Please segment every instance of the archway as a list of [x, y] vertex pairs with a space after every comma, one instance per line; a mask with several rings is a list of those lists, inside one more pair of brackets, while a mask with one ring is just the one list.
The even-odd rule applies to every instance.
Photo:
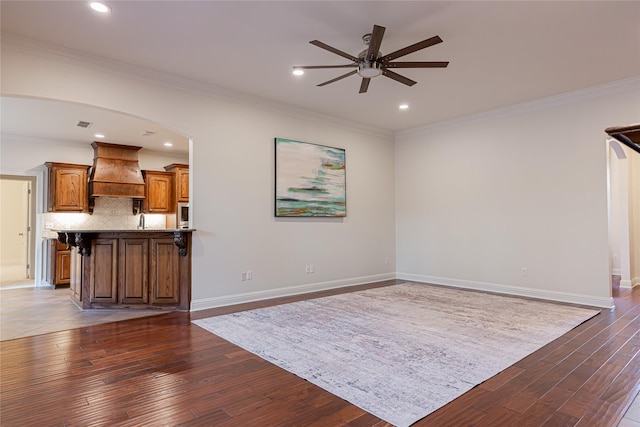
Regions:
[[[20, 176], [34, 181], [34, 195], [36, 202], [35, 222], [32, 235], [35, 263], [32, 276], [36, 286], [46, 285], [42, 242], [45, 237], [51, 237], [43, 217], [47, 210], [43, 204], [46, 175], [42, 165], [46, 161], [91, 164], [92, 156], [91, 142], [100, 139], [95, 133], [105, 133], [104, 142], [141, 146], [149, 153], [141, 166], [145, 168], [161, 170], [163, 165], [173, 162], [191, 164], [192, 141], [186, 136], [163, 125], [138, 116], [93, 105], [76, 103], [58, 99], [11, 96], [1, 96], [3, 153], [0, 171], [3, 175]], [[164, 142], [173, 141], [173, 147], [165, 149]], [[87, 127], [80, 126], [80, 122], [86, 122]], [[168, 157], [177, 159], [165, 162]], [[143, 135], [144, 131], [149, 131], [150, 135]], [[61, 228], [57, 222], [53, 228]], [[167, 150], [174, 150], [175, 156]]]
[[619, 142], [614, 139], [607, 139], [608, 183], [609, 233], [609, 245], [611, 274], [620, 276], [620, 288], [631, 288], [630, 245], [629, 188], [629, 163], [625, 151]]

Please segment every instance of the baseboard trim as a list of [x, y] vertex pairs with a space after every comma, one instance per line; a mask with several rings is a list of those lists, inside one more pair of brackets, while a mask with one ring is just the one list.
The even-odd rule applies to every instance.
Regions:
[[274, 289], [209, 298], [192, 300], [190, 311], [196, 311], [232, 305], [276, 298], [303, 294], [327, 290], [360, 285], [387, 280], [396, 279], [396, 273], [381, 274], [330, 281], [307, 284]]
[[620, 288], [629, 289], [630, 289], [634, 286], [632, 281], [631, 280], [621, 279], [620, 282]]
[[[267, 290], [192, 300], [190, 310], [196, 311], [275, 298], [290, 296], [359, 285], [394, 279], [406, 280], [437, 285], [484, 291], [516, 296], [522, 296], [546, 300], [576, 304], [608, 309], [614, 308], [613, 298], [599, 298], [583, 295], [560, 292], [548, 291], [482, 282], [405, 273], [386, 273], [384, 274], [374, 275], [300, 285]], [[621, 287], [632, 287], [625, 283], [621, 283]]]
[[608, 309], [614, 308], [614, 302], [612, 297], [606, 298], [601, 298], [584, 295], [575, 294], [560, 292], [548, 291], [482, 282], [423, 275], [404, 273], [398, 273], [397, 279], [407, 280], [424, 283], [484, 291], [517, 296], [522, 296], [546, 300], [576, 304]]

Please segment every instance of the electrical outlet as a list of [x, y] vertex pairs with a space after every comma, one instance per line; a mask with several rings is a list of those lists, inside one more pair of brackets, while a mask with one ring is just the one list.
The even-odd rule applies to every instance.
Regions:
[[252, 270], [251, 272], [250, 270], [246, 272], [246, 280], [252, 280]]
[[389, 262], [389, 257], [385, 257], [384, 260], [384, 264], [388, 264]]
[[305, 265], [305, 273], [308, 273], [306, 274], [310, 273], [310, 265]]
[[308, 272], [313, 273], [315, 272], [315, 268], [314, 265], [310, 265], [309, 268], [310, 266], [309, 270], [311, 270]]
[[521, 276], [527, 276], [528, 272], [526, 267], [523, 267], [521, 270]]
[[241, 275], [241, 281], [246, 281], [247, 279], [247, 274], [246, 272], [242, 272]]
[[45, 222], [45, 229], [53, 229], [54, 227], [54, 226], [53, 222]]

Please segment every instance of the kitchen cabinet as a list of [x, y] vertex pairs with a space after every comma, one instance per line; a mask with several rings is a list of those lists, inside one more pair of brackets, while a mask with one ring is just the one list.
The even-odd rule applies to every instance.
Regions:
[[118, 302], [125, 304], [147, 304], [149, 301], [149, 276], [148, 272], [149, 264], [149, 239], [139, 238], [121, 238], [119, 241], [120, 245], [119, 256], [120, 292]]
[[52, 285], [56, 287], [61, 287], [70, 285], [71, 271], [71, 252], [65, 244], [53, 239], [48, 239], [47, 241], [49, 257], [47, 268], [48, 270], [47, 281]]
[[151, 304], [161, 304], [168, 303], [173, 304], [179, 301], [180, 278], [178, 264], [174, 261], [179, 258], [179, 249], [174, 243], [174, 238], [155, 238], [151, 240], [152, 255], [150, 261]]
[[174, 174], [169, 172], [157, 171], [150, 171], [146, 170], [142, 172], [145, 183], [145, 198], [142, 203], [142, 209], [144, 213], [165, 214], [175, 212], [174, 191]]
[[90, 262], [89, 289], [90, 289], [89, 300], [92, 304], [93, 302], [113, 304], [117, 303], [118, 291], [118, 239], [110, 238], [100, 238], [93, 241], [91, 247], [92, 256]]
[[94, 240], [92, 244], [92, 253], [90, 281], [90, 303], [121, 304], [146, 304], [148, 300], [148, 240], [137, 238], [100, 238]]
[[73, 248], [82, 257], [73, 258], [71, 281], [75, 286], [80, 285], [81, 290], [72, 292], [74, 299], [83, 309], [98, 308], [156, 308], [188, 310], [190, 301], [191, 275], [191, 262], [190, 251], [192, 230], [172, 230], [166, 231], [152, 230], [110, 231], [67, 230], [58, 232], [60, 240], [69, 242]]
[[64, 245], [57, 241], [58, 244], [56, 250], [55, 274], [54, 285], [67, 285], [70, 283], [71, 271], [71, 259], [70, 250], [66, 248], [66, 245]]
[[174, 173], [175, 192], [176, 198], [176, 202], [189, 202], [189, 164], [179, 164], [175, 163], [164, 167], [166, 171]]
[[74, 164], [47, 162], [46, 164], [48, 175], [47, 212], [88, 212], [88, 174], [90, 166]]

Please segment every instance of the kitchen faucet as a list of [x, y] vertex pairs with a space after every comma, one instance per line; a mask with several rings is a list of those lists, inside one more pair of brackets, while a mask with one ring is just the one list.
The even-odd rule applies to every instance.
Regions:
[[140, 217], [139, 224], [137, 228], [143, 230], [145, 229], [145, 216], [142, 212], [140, 215]]

